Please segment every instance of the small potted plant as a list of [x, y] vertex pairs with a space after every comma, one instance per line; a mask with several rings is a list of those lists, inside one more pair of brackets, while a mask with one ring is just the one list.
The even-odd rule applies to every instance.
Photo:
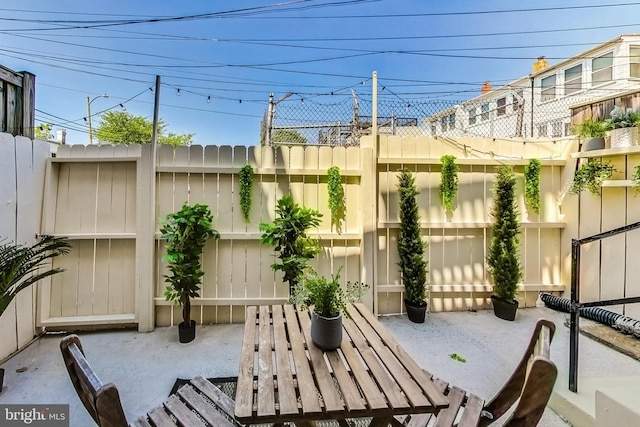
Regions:
[[596, 195], [600, 194], [602, 182], [610, 178], [615, 170], [614, 166], [608, 161], [602, 161], [601, 159], [589, 158], [581, 165], [575, 173], [571, 187], [569, 192], [576, 195], [587, 188], [592, 194]]
[[[54, 257], [69, 253], [70, 245], [66, 238], [42, 235], [38, 242], [30, 246], [8, 243], [0, 245], [0, 317], [19, 292], [46, 277], [62, 272], [62, 268], [46, 268]], [[4, 376], [4, 369], [0, 367], [0, 392], [2, 391]]]
[[632, 146], [638, 144], [638, 130], [636, 126], [640, 120], [640, 114], [636, 113], [630, 107], [625, 110], [616, 105], [612, 111], [611, 111], [609, 119], [605, 120], [605, 125], [609, 133], [611, 140], [611, 148]]
[[405, 168], [399, 172], [398, 177], [399, 206], [400, 214], [400, 229], [397, 244], [401, 277], [405, 290], [405, 305], [409, 319], [415, 323], [423, 323], [425, 318], [427, 306], [426, 295], [427, 271], [427, 264], [424, 255], [426, 244], [422, 239], [420, 228], [420, 219], [416, 197], [418, 192], [412, 172]]
[[604, 139], [607, 129], [607, 124], [602, 121], [598, 121], [590, 118], [579, 124], [573, 125], [573, 132], [582, 140], [582, 151], [587, 151], [601, 149], [605, 149], [605, 143]]
[[522, 271], [519, 258], [519, 240], [520, 226], [518, 222], [515, 194], [516, 179], [511, 166], [499, 166], [497, 180], [494, 187], [494, 201], [491, 214], [493, 220], [492, 233], [487, 258], [488, 270], [493, 278], [493, 294], [491, 298], [495, 316], [505, 320], [514, 320], [518, 306], [518, 302], [515, 298], [518, 291], [518, 286], [522, 276]]
[[311, 337], [314, 344], [322, 350], [335, 350], [340, 346], [342, 339], [342, 314], [346, 312], [347, 304], [359, 301], [369, 286], [358, 282], [347, 282], [345, 290], [340, 285], [339, 280], [342, 267], [337, 273], [332, 275], [330, 280], [317, 274], [310, 266], [302, 280], [297, 285], [289, 301], [301, 309], [312, 308], [311, 319]]
[[276, 212], [277, 216], [272, 223], [260, 223], [261, 243], [273, 246], [278, 254], [280, 261], [270, 265], [274, 271], [282, 271], [284, 275], [283, 280], [289, 284], [290, 295], [292, 295], [307, 266], [309, 260], [313, 259], [319, 250], [317, 241], [307, 235], [307, 230], [312, 227], [318, 227], [322, 214], [316, 210], [301, 206], [294, 202], [292, 196], [286, 195], [277, 201]]
[[191, 306], [190, 299], [199, 297], [200, 285], [204, 272], [201, 267], [201, 256], [206, 243], [210, 238], [219, 239], [219, 233], [212, 226], [213, 217], [207, 205], [198, 204], [189, 205], [185, 202], [180, 210], [167, 216], [160, 230], [163, 238], [167, 241], [167, 253], [168, 267], [171, 274], [163, 276], [168, 284], [165, 291], [166, 300], [182, 306], [183, 322], [179, 324], [179, 342], [186, 343], [193, 341], [196, 331], [196, 322], [190, 318]]

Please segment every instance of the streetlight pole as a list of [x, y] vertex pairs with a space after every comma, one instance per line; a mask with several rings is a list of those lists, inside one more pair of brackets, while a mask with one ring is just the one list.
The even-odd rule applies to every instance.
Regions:
[[92, 145], [93, 143], [93, 137], [91, 121], [91, 111], [90, 106], [92, 102], [99, 98], [106, 98], [110, 97], [106, 94], [102, 94], [97, 96], [92, 99], [89, 97], [87, 97], [87, 120], [88, 126], [89, 140], [89, 144]]

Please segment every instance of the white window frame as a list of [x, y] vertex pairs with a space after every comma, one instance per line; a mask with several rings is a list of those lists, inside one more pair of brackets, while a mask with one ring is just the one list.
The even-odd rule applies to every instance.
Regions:
[[569, 95], [578, 92], [582, 90], [582, 64], [578, 64], [564, 70], [564, 94]]
[[[594, 58], [591, 61], [592, 70], [591, 75], [591, 79], [592, 85], [597, 85], [609, 82], [613, 79], [613, 52], [611, 51], [607, 53]], [[604, 64], [599, 64], [600, 61]]]
[[[634, 78], [640, 78], [640, 45], [631, 45], [629, 48], [629, 77]], [[634, 67], [636, 72], [634, 76]]]
[[496, 115], [498, 116], [502, 116], [506, 115], [506, 96], [504, 97], [498, 98], [496, 101]]
[[490, 114], [490, 108], [489, 103], [486, 103], [481, 105], [481, 121], [488, 121], [490, 117], [489, 112]]
[[553, 74], [545, 77], [540, 80], [541, 96], [541, 102], [544, 102], [554, 100], [556, 97], [556, 84], [557, 78], [556, 74]]
[[470, 109], [468, 109], [469, 125], [475, 125], [477, 122], [477, 109], [478, 108], [474, 107]]

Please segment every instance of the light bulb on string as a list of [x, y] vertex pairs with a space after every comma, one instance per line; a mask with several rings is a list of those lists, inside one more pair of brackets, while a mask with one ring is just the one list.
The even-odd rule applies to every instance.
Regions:
[[207, 102], [210, 103], [211, 101], [211, 96], [208, 96], [207, 98]]
[[118, 105], [121, 107], [122, 111], [126, 111], [126, 108], [122, 103]]
[[177, 92], [177, 96], [180, 96], [180, 90], [178, 87]]

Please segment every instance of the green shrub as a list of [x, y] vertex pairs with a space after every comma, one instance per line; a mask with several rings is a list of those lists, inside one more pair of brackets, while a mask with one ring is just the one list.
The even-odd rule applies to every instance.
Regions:
[[540, 178], [541, 162], [537, 159], [531, 159], [529, 163], [525, 167], [524, 175], [525, 177], [525, 203], [529, 211], [536, 214], [540, 214]]
[[250, 165], [246, 165], [241, 168], [239, 173], [240, 191], [240, 205], [243, 218], [246, 223], [249, 223], [250, 219], [250, 213], [252, 201], [253, 167]]
[[342, 228], [341, 223], [345, 216], [345, 203], [344, 192], [339, 166], [333, 166], [328, 169], [328, 194], [329, 198], [328, 202], [331, 213], [331, 224], [336, 226], [336, 230], [339, 234]]
[[441, 157], [441, 181], [439, 189], [439, 193], [444, 207], [447, 214], [451, 214], [454, 209], [454, 201], [457, 194], [458, 186], [458, 178], [459, 166], [455, 163], [456, 157], [452, 155], [445, 155]]

